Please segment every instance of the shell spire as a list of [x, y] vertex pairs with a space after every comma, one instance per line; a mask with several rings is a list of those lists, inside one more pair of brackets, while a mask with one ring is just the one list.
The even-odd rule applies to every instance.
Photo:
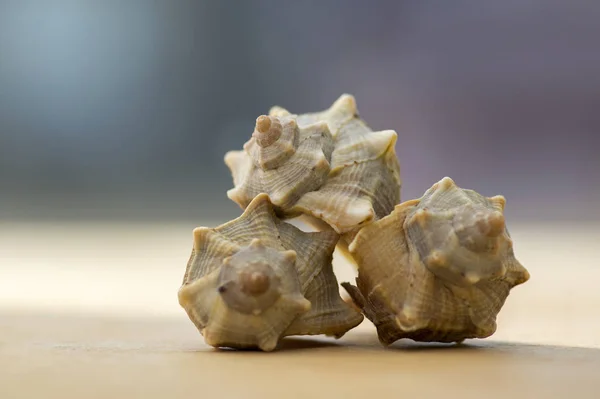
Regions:
[[263, 148], [268, 147], [280, 138], [282, 132], [282, 128], [281, 124], [277, 118], [276, 118], [263, 115], [257, 118], [255, 130], [252, 136], [254, 137], [258, 145]]
[[257, 118], [254, 131], [250, 140], [244, 144], [243, 151], [231, 151], [226, 154], [225, 161], [232, 174], [235, 187], [226, 194], [244, 210], [257, 194], [267, 193], [280, 213], [284, 213], [305, 193], [319, 189], [326, 179], [330, 169], [331, 154], [333, 150], [333, 140], [326, 123], [316, 123], [309, 126], [299, 127], [294, 116], [261, 115]]

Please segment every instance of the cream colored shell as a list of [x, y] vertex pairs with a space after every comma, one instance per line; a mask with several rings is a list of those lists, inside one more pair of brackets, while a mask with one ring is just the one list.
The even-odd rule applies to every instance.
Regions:
[[451, 179], [446, 177], [431, 187], [421, 199], [408, 201], [398, 205], [390, 215], [365, 227], [359, 232], [348, 248], [360, 267], [356, 287], [346, 283], [342, 284], [356, 304], [375, 325], [381, 342], [386, 346], [401, 338], [409, 338], [419, 341], [459, 342], [468, 338], [486, 338], [496, 331], [496, 318], [512, 288], [527, 281], [530, 274], [514, 257], [512, 240], [506, 228], [503, 214], [505, 199], [501, 196], [487, 198], [473, 191], [459, 188]]
[[261, 115], [256, 121], [255, 129], [251, 139], [244, 146], [244, 151], [229, 151], [225, 156], [225, 161], [232, 174], [235, 187], [227, 192], [228, 197], [234, 201], [244, 210], [257, 194], [266, 193], [279, 211], [284, 213], [305, 194], [310, 191], [319, 189], [326, 180], [330, 170], [331, 155], [333, 150], [333, 141], [327, 125], [322, 122], [299, 128], [294, 117], [280, 117]]
[[339, 236], [332, 230], [313, 233], [305, 233], [293, 226], [278, 219], [267, 194], [260, 194], [253, 199], [240, 217], [215, 228], [198, 228], [194, 230], [194, 246], [178, 296], [180, 304], [204, 337], [207, 344], [216, 347], [249, 348], [257, 347], [265, 351], [273, 351], [282, 337], [293, 335], [312, 335], [323, 334], [339, 338], [362, 321], [364, 317], [341, 299], [337, 281], [332, 269], [332, 255]]
[[[273, 107], [267, 116], [259, 117], [253, 137], [246, 145], [244, 151], [233, 151], [226, 154], [225, 161], [232, 173], [235, 187], [227, 193], [229, 197], [244, 208], [251, 197], [260, 192], [269, 194], [279, 214], [286, 218], [305, 214], [324, 222], [340, 234], [345, 234], [389, 214], [400, 200], [400, 166], [395, 152], [396, 132], [392, 130], [373, 132], [358, 115], [355, 98], [345, 93], [329, 109], [320, 112], [296, 115], [280, 107]], [[257, 142], [264, 134], [256, 133], [267, 129], [260, 126], [266, 120], [265, 126], [282, 128], [276, 140], [263, 140], [271, 146]], [[270, 170], [260, 163], [258, 155], [268, 147], [276, 160]], [[273, 146], [280, 141], [293, 142], [292, 131], [299, 138], [295, 153], [286, 145]], [[308, 136], [313, 142], [306, 142]]]

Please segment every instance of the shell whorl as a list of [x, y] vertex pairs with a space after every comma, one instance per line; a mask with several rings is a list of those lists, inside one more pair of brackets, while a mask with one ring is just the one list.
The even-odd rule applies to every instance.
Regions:
[[262, 115], [257, 118], [254, 132], [253, 132], [252, 136], [256, 141], [259, 146], [263, 148], [267, 147], [271, 145], [280, 138], [282, 131], [282, 126], [278, 118], [272, 117], [266, 115]]
[[253, 270], [249, 270], [241, 272], [240, 277], [240, 284], [242, 292], [249, 296], [259, 296], [267, 291], [270, 287], [271, 283], [270, 270], [261, 270], [262, 268], [266, 269], [267, 265], [263, 265], [262, 264], [263, 268], [258, 267]]
[[[241, 313], [259, 315], [275, 304], [282, 294], [282, 286], [293, 286], [293, 284], [287, 283], [283, 280], [298, 277], [290, 275], [289, 271], [293, 269], [297, 254], [293, 251], [280, 251], [264, 246], [260, 239], [254, 239], [250, 244], [231, 256], [224, 258], [219, 277], [219, 284], [218, 291], [226, 305]], [[301, 295], [299, 291], [294, 294]]]
[[407, 235], [425, 265], [437, 276], [459, 285], [477, 284], [482, 279], [486, 280], [503, 277], [506, 272], [503, 257], [513, 244], [506, 232], [505, 221], [501, 206], [496, 206], [495, 201], [480, 195], [471, 190], [460, 189], [450, 178], [446, 177], [429, 189], [412, 212], [408, 214], [405, 224]]
[[261, 115], [257, 118], [252, 137], [244, 146], [244, 150], [250, 155], [254, 164], [262, 170], [271, 170], [279, 167], [295, 154], [298, 146], [298, 127], [294, 119], [287, 118], [286, 121], [274, 116]]

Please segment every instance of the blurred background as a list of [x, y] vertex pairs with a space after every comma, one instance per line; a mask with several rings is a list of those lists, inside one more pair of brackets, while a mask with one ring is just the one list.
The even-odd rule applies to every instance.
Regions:
[[[469, 392], [481, 385], [489, 398], [491, 371], [499, 388], [529, 393], [541, 385], [539, 397], [559, 397], [570, 380], [576, 388], [562, 395], [598, 397], [592, 362], [600, 358], [598, 349], [568, 354], [556, 346], [600, 348], [600, 271], [597, 252], [600, 231], [600, 1], [588, 0], [323, 0], [317, 1], [167, 0], [0, 0], [0, 397], [134, 397], [129, 392], [149, 397], [189, 395], [190, 380], [206, 392], [236, 391], [231, 396], [249, 395], [254, 386], [287, 392], [297, 376], [301, 385], [321, 363], [341, 375], [354, 375], [360, 361], [373, 366], [356, 385], [377, 393], [398, 382], [390, 377], [391, 356], [380, 349], [372, 323], [367, 321], [347, 335], [338, 360], [316, 341], [322, 359], [294, 355], [293, 365], [306, 370], [277, 375], [284, 358], [213, 356], [179, 304], [177, 295], [190, 253], [194, 226], [213, 226], [239, 216], [242, 210], [225, 195], [234, 182], [222, 158], [227, 151], [241, 148], [250, 137], [257, 117], [277, 104], [297, 113], [325, 110], [343, 93], [355, 95], [360, 114], [374, 130], [393, 129], [398, 132], [397, 150], [401, 166], [403, 200], [417, 198], [442, 177], [451, 176], [459, 186], [507, 198], [506, 214], [517, 258], [531, 273], [530, 281], [512, 291], [498, 318], [498, 329], [485, 349], [399, 353], [397, 366], [411, 378], [419, 372], [410, 359], [426, 355], [422, 368], [434, 391], [446, 377], [445, 398], [459, 380], [448, 381], [448, 364], [464, 376], [477, 368]], [[337, 251], [332, 262], [338, 282], [353, 281], [357, 271]], [[422, 392], [418, 377], [402, 391]], [[223, 374], [241, 384], [221, 384]]]
[[600, 3], [592, 1], [517, 0], [492, 1], [355, 1], [106, 1], [0, 0], [0, 217], [4, 220], [49, 220], [84, 219], [222, 221], [238, 216], [241, 210], [224, 194], [233, 184], [222, 158], [227, 150], [240, 149], [252, 133], [255, 119], [276, 104], [298, 113], [325, 109], [344, 92], [356, 96], [361, 115], [374, 130], [395, 129], [399, 135], [397, 150], [401, 162], [404, 200], [415, 198], [444, 176], [451, 176], [459, 185], [489, 195], [502, 194], [507, 197], [507, 216], [515, 220], [552, 221], [600, 219], [600, 74]]

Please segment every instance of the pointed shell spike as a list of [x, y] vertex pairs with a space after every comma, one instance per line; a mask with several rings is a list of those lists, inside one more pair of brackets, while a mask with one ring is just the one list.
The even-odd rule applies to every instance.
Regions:
[[444, 177], [439, 183], [439, 187], [442, 188], [448, 189], [452, 187], [456, 187], [454, 180], [449, 177]]
[[487, 216], [486, 222], [487, 226], [486, 232], [485, 234], [489, 237], [495, 237], [501, 234], [505, 231], [505, 219], [501, 212], [496, 211]]
[[504, 196], [500, 195], [495, 195], [497, 196], [489, 197], [488, 200], [490, 201], [494, 204], [496, 205], [503, 211], [506, 205], [506, 200]]
[[274, 106], [270, 108], [269, 112], [269, 116], [284, 117], [293, 115], [288, 111], [288, 110], [282, 107], [278, 106]]
[[287, 261], [292, 263], [296, 261], [297, 257], [297, 253], [296, 252], [292, 250], [287, 250], [289, 251], [284, 251], [283, 254], [284, 257]]
[[334, 103], [331, 107], [332, 110], [338, 110], [353, 114], [358, 114], [356, 100], [354, 96], [350, 94], [345, 93], [340, 96]]

